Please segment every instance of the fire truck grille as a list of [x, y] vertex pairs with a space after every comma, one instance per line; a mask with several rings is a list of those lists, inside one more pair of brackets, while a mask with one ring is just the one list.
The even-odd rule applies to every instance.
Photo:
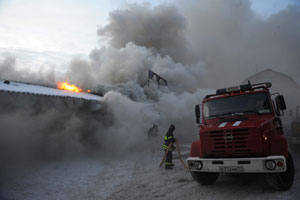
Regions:
[[249, 130], [247, 129], [231, 129], [229, 130], [222, 130], [210, 131], [209, 134], [213, 147], [212, 152], [217, 153], [223, 153], [227, 152], [236, 153], [250, 152], [250, 150], [247, 145], [247, 139], [249, 136]]

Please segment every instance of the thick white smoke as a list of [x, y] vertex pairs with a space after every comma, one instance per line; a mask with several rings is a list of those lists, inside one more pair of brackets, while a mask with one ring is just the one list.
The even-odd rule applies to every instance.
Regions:
[[50, 86], [56, 85], [55, 84], [55, 73], [54, 71], [50, 69], [46, 70], [42, 68], [37, 72], [33, 72], [28, 69], [21, 69], [17, 67], [16, 62], [16, 58], [12, 57], [7, 57], [1, 62], [0, 63], [0, 80], [9, 80], [25, 82], [34, 83]]
[[[106, 134], [105, 138], [107, 141], [104, 145], [110, 152], [125, 151], [131, 149], [137, 149], [142, 150], [147, 143], [147, 130], [152, 126], [153, 122], [158, 121], [159, 117], [158, 113], [149, 105], [133, 101], [124, 96], [119, 93], [110, 91], [104, 97], [103, 102], [107, 107], [107, 111], [113, 115], [114, 119], [114, 124], [105, 130], [102, 131]], [[99, 140], [103, 139], [103, 135], [100, 135]]]
[[148, 68], [158, 73], [165, 78], [166, 78], [175, 91], [194, 91], [201, 86], [205, 73], [205, 71], [201, 62], [189, 65], [184, 65], [180, 63], [176, 63], [170, 56], [165, 56], [163, 57], [159, 54], [154, 52], [150, 49], [143, 46], [138, 46], [130, 41], [123, 48], [107, 47], [93, 50], [90, 55], [90, 61], [88, 62], [76, 59], [72, 61], [68, 73], [69, 80], [85, 87], [96, 87], [100, 85], [104, 85], [108, 86], [127, 83], [133, 81], [134, 83], [142, 86], [148, 78]]
[[166, 4], [153, 7], [146, 5], [129, 5], [126, 9], [113, 11], [110, 15], [110, 23], [97, 31], [100, 36], [108, 36], [110, 39], [110, 44], [115, 47], [123, 47], [129, 42], [155, 50], [163, 56], [168, 55], [176, 62], [180, 62], [184, 64], [194, 64], [200, 61], [208, 72], [207, 77], [204, 82], [206, 87], [213, 88], [225, 85], [235, 85], [256, 72], [268, 68], [274, 69], [292, 76], [296, 79], [300, 79], [299, 61], [300, 43], [300, 36], [299, 32], [300, 28], [300, 12], [298, 6], [291, 6], [267, 19], [258, 18], [251, 9], [250, 1], [231, 0], [225, 2], [205, 0], [195, 1], [178, 1], [174, 5]]
[[111, 45], [112, 46], [118, 48], [125, 47], [128, 42], [134, 42], [136, 45], [151, 48], [156, 51], [162, 56], [170, 56], [176, 61], [183, 61], [190, 62], [189, 44], [185, 36], [187, 25], [185, 17], [181, 14], [179, 12], [175, 6], [170, 4], [163, 4], [152, 8], [150, 4], [145, 4], [141, 5], [137, 4], [128, 4], [126, 9], [116, 10], [111, 12], [109, 18], [109, 24], [98, 30], [98, 34], [100, 37], [107, 36]]
[[299, 56], [300, 50], [300, 10], [299, 6], [289, 6], [288, 8], [265, 19], [258, 18], [253, 12], [250, 7], [250, 1], [231, 0], [229, 1], [214, 1], [206, 0], [185, 2], [178, 0], [176, 4], [179, 9], [186, 19], [189, 24], [186, 37], [192, 42], [194, 54], [200, 55], [202, 60], [207, 64], [206, 67], [208, 74], [207, 86], [222, 87], [223, 84], [228, 85], [236, 85], [251, 75], [255, 74], [256, 70], [261, 71], [268, 68], [287, 74], [299, 80], [300, 76], [299, 64], [300, 60]]

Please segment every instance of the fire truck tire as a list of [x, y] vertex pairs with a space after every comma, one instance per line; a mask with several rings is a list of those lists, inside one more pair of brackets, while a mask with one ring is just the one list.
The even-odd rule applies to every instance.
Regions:
[[280, 173], [270, 173], [266, 174], [266, 179], [268, 183], [273, 189], [277, 190], [281, 190], [281, 191], [290, 189], [291, 185], [292, 186], [294, 179], [294, 165], [292, 157], [290, 153], [288, 154], [288, 158], [286, 158], [287, 164], [287, 168], [286, 172]]
[[199, 184], [204, 185], [210, 185], [214, 184], [217, 180], [219, 176], [219, 173], [215, 173], [201, 172], [190, 172], [194, 180], [198, 182]]

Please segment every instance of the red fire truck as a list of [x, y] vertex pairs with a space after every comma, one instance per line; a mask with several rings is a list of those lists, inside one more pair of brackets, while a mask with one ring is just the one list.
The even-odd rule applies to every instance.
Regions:
[[272, 188], [279, 190], [287, 190], [292, 186], [294, 178], [294, 166], [292, 157], [288, 150], [287, 140], [283, 135], [282, 123], [280, 117], [286, 108], [284, 97], [278, 93], [270, 95], [269, 88], [273, 85], [269, 82], [257, 84], [253, 84], [249, 83], [235, 87], [220, 89], [214, 94], [206, 96], [201, 104], [195, 106], [196, 119], [199, 129], [200, 140], [192, 143], [190, 152], [190, 156], [187, 160], [189, 170], [194, 180], [203, 185], [214, 184], [218, 178], [220, 173], [264, 173], [267, 181]]

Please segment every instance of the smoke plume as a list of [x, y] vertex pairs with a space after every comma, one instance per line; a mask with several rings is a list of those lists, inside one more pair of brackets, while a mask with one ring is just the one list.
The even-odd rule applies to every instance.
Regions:
[[112, 11], [109, 17], [110, 21], [108, 25], [98, 29], [98, 34], [100, 37], [104, 36], [108, 37], [111, 46], [118, 48], [125, 47], [128, 42], [134, 42], [136, 45], [151, 48], [157, 52], [162, 56], [170, 56], [176, 61], [183, 61], [190, 62], [191, 57], [189, 55], [188, 49], [189, 44], [187, 39], [185, 37], [185, 33], [187, 26], [185, 17], [181, 14], [179, 12], [175, 6], [170, 4], [163, 4], [153, 8], [148, 4], [138, 5], [140, 4], [129, 4], [126, 9]]
[[46, 70], [42, 68], [37, 72], [33, 72], [28, 69], [22, 69], [18, 68], [16, 62], [16, 58], [12, 57], [6, 57], [0, 64], [0, 80], [10, 80], [23, 82], [32, 83], [49, 86], [51, 86], [55, 85], [55, 73], [54, 71], [50, 69]]
[[189, 3], [177, 2], [178, 7], [186, 18], [188, 24], [187, 37], [191, 40], [193, 45], [192, 50], [196, 54], [201, 55], [201, 59], [206, 63], [206, 69], [208, 72], [208, 77], [214, 77], [206, 81], [208, 86], [220, 87], [224, 84], [229, 85], [236, 85], [251, 75], [255, 74], [256, 70], [261, 71], [268, 68], [287, 74], [299, 80], [300, 76], [299, 64], [300, 40], [300, 10], [298, 6], [290, 6], [286, 9], [273, 15], [266, 19], [262, 19], [256, 16], [250, 8], [250, 2], [234, 0], [224, 2], [203, 0], [201, 1], [190, 1]]
[[[262, 19], [256, 16], [251, 9], [250, 1], [233, 0], [224, 2], [202, 0], [188, 2], [176, 1], [175, 5], [165, 4], [154, 7], [147, 5], [130, 5], [125, 9], [113, 11], [110, 15], [110, 23], [97, 31], [99, 35], [109, 37], [110, 44], [114, 47], [124, 47], [128, 42], [132, 42], [139, 46], [143, 46], [154, 50], [162, 56], [169, 56], [176, 62], [187, 64], [195, 64], [199, 62], [204, 63], [198, 69], [204, 68], [208, 73], [204, 82], [206, 87], [212, 88], [224, 86], [222, 84], [231, 85], [239, 83], [249, 76], [254, 74], [258, 69], [259, 71], [269, 68], [286, 73], [300, 80], [299, 59], [298, 55], [300, 51], [299, 47], [300, 39], [299, 31], [300, 27], [299, 19], [300, 17], [299, 7], [295, 6], [290, 6], [286, 9], [266, 19]], [[184, 67], [189, 70], [189, 65]]]

